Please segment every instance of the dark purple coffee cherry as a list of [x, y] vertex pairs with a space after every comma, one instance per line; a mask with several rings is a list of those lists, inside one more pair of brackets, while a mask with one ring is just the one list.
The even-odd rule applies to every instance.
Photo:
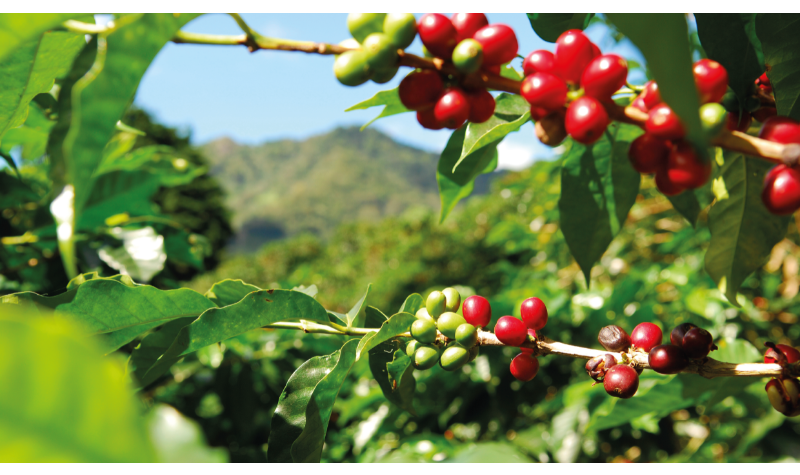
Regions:
[[713, 338], [709, 332], [701, 328], [692, 328], [684, 334], [683, 343], [681, 346], [684, 352], [688, 357], [693, 359], [702, 358], [708, 355], [715, 347], [713, 342]]
[[639, 377], [637, 373], [632, 367], [625, 365], [616, 365], [606, 372], [604, 383], [604, 389], [609, 395], [625, 399], [632, 397], [636, 392], [639, 385]]
[[618, 326], [614, 325], [610, 325], [601, 329], [598, 335], [598, 341], [606, 350], [610, 351], [619, 352], [627, 350], [631, 345], [631, 338], [625, 330]]
[[650, 350], [648, 358], [648, 363], [653, 370], [661, 374], [677, 374], [687, 367], [689, 363], [687, 356], [681, 348], [675, 345], [669, 344], [665, 344], [656, 346]]
[[609, 354], [605, 354], [594, 357], [586, 362], [585, 369], [588, 375], [594, 380], [598, 382], [603, 382], [607, 371], [612, 367], [617, 365], [617, 362], [613, 355]]
[[670, 335], [670, 340], [672, 344], [678, 346], [682, 346], [684, 336], [687, 332], [693, 328], [699, 328], [695, 325], [687, 322], [679, 325], [673, 329]]

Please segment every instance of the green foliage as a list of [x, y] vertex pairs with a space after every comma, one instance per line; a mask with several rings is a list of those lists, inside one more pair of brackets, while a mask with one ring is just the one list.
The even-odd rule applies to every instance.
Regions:
[[593, 13], [526, 13], [532, 28], [537, 35], [542, 39], [549, 42], [555, 42], [563, 32], [572, 29], [585, 29], [594, 15]]
[[391, 90], [381, 91], [371, 98], [350, 107], [344, 111], [362, 110], [379, 106], [384, 106], [380, 114], [359, 129], [362, 131], [375, 121], [381, 118], [411, 111], [403, 106], [400, 100], [397, 88]]
[[800, 25], [800, 14], [762, 14], [757, 16], [755, 21], [757, 34], [763, 50], [765, 66], [774, 90], [778, 114], [800, 120], [800, 82], [797, 78], [800, 71], [800, 61], [794, 53], [800, 44], [800, 39], [791, 32]]
[[15, 51], [23, 46], [26, 42], [34, 39], [46, 31], [57, 26], [66, 20], [78, 17], [74, 14], [56, 13], [41, 13], [33, 15], [29, 14], [11, 13], [5, 13], [0, 16], [0, 61], [3, 61]]

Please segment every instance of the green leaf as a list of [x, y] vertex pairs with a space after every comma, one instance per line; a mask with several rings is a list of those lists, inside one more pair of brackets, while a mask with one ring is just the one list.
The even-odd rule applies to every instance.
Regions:
[[693, 65], [688, 35], [688, 28], [684, 14], [673, 13], [645, 14], [609, 13], [607, 17], [615, 26], [637, 46], [645, 58], [648, 66], [658, 84], [661, 97], [681, 119], [686, 128], [688, 138], [700, 152], [705, 152], [707, 139], [703, 133], [698, 111], [699, 101], [692, 70]]
[[339, 350], [330, 355], [312, 358], [301, 365], [292, 375], [282, 393], [272, 419], [267, 455], [269, 462], [319, 462], [328, 424], [335, 400], [341, 387], [355, 360], [356, 340], [350, 340]]
[[677, 195], [665, 197], [671, 202], [674, 209], [680, 214], [695, 228], [700, 214], [712, 201], [714, 197], [711, 190], [712, 180], [709, 180], [703, 187], [693, 190], [686, 190]]
[[710, 354], [710, 357], [720, 361], [738, 364], [747, 363], [762, 362], [763, 357], [761, 353], [753, 344], [746, 340], [740, 339], [725, 339], [715, 342], [719, 349]]
[[594, 13], [526, 13], [532, 28], [537, 35], [542, 39], [548, 42], [555, 42], [562, 33], [571, 29], [585, 29], [594, 15]]
[[4, 61], [7, 57], [27, 42], [36, 38], [49, 29], [56, 27], [68, 19], [77, 17], [75, 13], [41, 13], [31, 14], [9, 13], [0, 14], [0, 61]]
[[199, 423], [185, 416], [171, 406], [159, 403], [151, 409], [147, 417], [148, 431], [156, 451], [158, 461], [164, 463], [225, 463], [229, 461], [227, 450], [223, 448], [212, 448], [207, 445], [202, 428]]
[[0, 415], [0, 460], [7, 462], [153, 462], [155, 457], [139, 413], [140, 405], [132, 396], [126, 383], [124, 371], [116, 359], [103, 358], [96, 342], [85, 337], [85, 331], [74, 323], [59, 319], [37, 318], [17, 307], [0, 311], [0, 347], [4, 356], [0, 359]]
[[[489, 173], [496, 168], [498, 159], [497, 148], [499, 141], [487, 145], [473, 152], [463, 159], [460, 159], [467, 127], [461, 127], [452, 134], [439, 160], [437, 170], [437, 179], [442, 207], [440, 217], [442, 223], [459, 201], [470, 195], [474, 187], [474, 178], [483, 173]], [[457, 171], [453, 171], [456, 163], [460, 163]]]
[[388, 319], [388, 317], [376, 308], [368, 305], [365, 309], [365, 317], [364, 328], [380, 328]]
[[476, 444], [466, 444], [457, 451], [453, 458], [446, 461], [452, 463], [529, 463], [533, 461], [510, 444], [502, 442], [481, 442]]
[[[380, 386], [386, 398], [391, 402], [415, 416], [416, 412], [413, 406], [413, 399], [416, 387], [416, 381], [413, 375], [414, 368], [411, 364], [411, 360], [402, 348], [395, 352], [392, 360], [385, 365], [388, 378], [388, 385], [378, 380]], [[373, 351], [380, 350], [380, 346], [370, 352], [370, 362], [373, 358]], [[373, 375], [377, 380], [378, 376], [373, 370]]]
[[763, 67], [765, 64], [765, 60], [761, 42], [756, 33], [756, 19], [759, 14], [755, 13], [740, 13], [745, 27], [745, 31], [752, 46], [755, 52], [758, 64]]
[[258, 287], [244, 282], [238, 279], [227, 279], [213, 284], [211, 288], [206, 292], [205, 296], [219, 307], [223, 307], [237, 303], [249, 293], [260, 290]]
[[400, 100], [397, 88], [391, 90], [381, 91], [376, 94], [371, 98], [361, 102], [345, 110], [345, 112], [356, 110], [361, 110], [383, 105], [384, 107], [379, 115], [361, 127], [362, 132], [367, 127], [377, 120], [381, 118], [412, 111], [404, 107]]
[[737, 13], [696, 13], [697, 31], [703, 47], [708, 57], [718, 62], [728, 71], [728, 84], [736, 94], [739, 99], [740, 105], [744, 105], [744, 99], [752, 94], [750, 88], [763, 71], [763, 63], [759, 62], [755, 47], [751, 42], [746, 30], [748, 21], [752, 22], [752, 13], [750, 16]]
[[627, 155], [630, 144], [642, 131], [631, 125], [615, 123], [611, 125], [602, 138], [589, 147], [572, 142], [565, 156], [561, 174], [561, 195], [559, 199], [560, 227], [571, 252], [581, 268], [588, 286], [593, 265], [599, 260], [624, 223], [638, 193], [640, 180], [640, 175], [630, 167]]
[[346, 322], [348, 327], [359, 327], [363, 325], [364, 319], [358, 317], [365, 302], [369, 294], [371, 288], [371, 284], [368, 284], [367, 290], [361, 299], [347, 312], [346, 317]]
[[705, 268], [729, 302], [737, 306], [736, 294], [744, 280], [754, 271], [762, 266], [768, 259], [773, 246], [782, 240], [786, 233], [791, 216], [775, 216], [767, 210], [761, 199], [764, 176], [773, 165], [763, 160], [748, 158], [740, 154], [725, 152], [725, 162], [719, 177], [715, 179], [714, 189], [718, 199], [709, 212], [709, 227], [711, 234], [711, 240], [705, 256]]
[[0, 208], [7, 208], [20, 206], [26, 203], [39, 201], [40, 197], [29, 186], [19, 179], [7, 173], [0, 171], [0, 189], [4, 190], [0, 196]]
[[145, 336], [136, 348], [132, 351], [128, 361], [127, 372], [135, 376], [138, 386], [145, 387], [151, 384], [166, 371], [169, 367], [163, 368], [164, 372], [158, 373], [154, 371], [148, 373], [148, 371], [169, 348], [181, 330], [186, 326], [192, 323], [197, 317], [183, 317], [168, 322], [159, 329]]
[[364, 337], [358, 347], [356, 354], [356, 359], [360, 358], [364, 351], [368, 351], [381, 343], [394, 338], [401, 334], [409, 332], [412, 325], [416, 319], [414, 315], [407, 313], [399, 313], [394, 315], [381, 325], [380, 330], [372, 336], [368, 335]]
[[422, 307], [423, 303], [423, 299], [421, 295], [415, 293], [408, 296], [401, 307], [398, 313], [404, 312], [409, 313], [413, 315]]
[[521, 96], [504, 93], [496, 97], [496, 105], [495, 114], [487, 121], [479, 124], [467, 123], [466, 131], [460, 158], [453, 167], [454, 172], [465, 159], [472, 153], [487, 145], [500, 141], [510, 133], [518, 131], [521, 126], [530, 119], [530, 105]]
[[800, 14], [794, 13], [763, 13], [756, 16], [756, 31], [762, 45], [766, 70], [774, 91], [778, 115], [787, 116], [800, 121], [800, 58], [796, 53], [800, 47], [800, 37], [796, 33], [800, 25]]

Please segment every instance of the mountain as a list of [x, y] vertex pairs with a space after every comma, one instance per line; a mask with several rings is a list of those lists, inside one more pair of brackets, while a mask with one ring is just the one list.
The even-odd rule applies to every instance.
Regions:
[[[324, 238], [329, 237], [338, 224], [356, 221], [375, 222], [385, 217], [398, 215], [409, 207], [418, 206], [438, 210], [439, 202], [436, 172], [438, 156], [398, 142], [373, 128], [362, 131], [355, 127], [338, 129], [300, 141], [282, 140], [253, 146], [239, 144], [226, 137], [204, 144], [201, 149], [211, 165], [210, 172], [218, 181], [227, 194], [226, 203], [233, 214], [233, 225], [237, 234], [228, 249], [233, 252], [254, 251], [268, 241], [308, 232]], [[488, 176], [484, 176], [476, 185], [475, 194], [485, 193], [488, 188]]]

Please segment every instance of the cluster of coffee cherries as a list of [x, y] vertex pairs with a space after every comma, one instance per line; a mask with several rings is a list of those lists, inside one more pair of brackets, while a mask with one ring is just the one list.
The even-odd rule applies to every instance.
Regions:
[[[494, 332], [497, 339], [506, 345], [518, 347], [532, 338], [537, 339], [536, 331], [544, 328], [548, 319], [548, 314], [546, 306], [542, 300], [536, 297], [530, 297], [521, 304], [521, 320], [511, 316], [504, 316], [499, 318], [495, 326]], [[513, 376], [520, 381], [525, 382], [532, 380], [537, 374], [540, 365], [534, 354], [534, 350], [530, 348], [520, 348], [521, 352], [510, 362], [510, 370]]]
[[[428, 13], [421, 17], [417, 27], [426, 54], [453, 65], [459, 72], [468, 75], [483, 70], [499, 75], [501, 65], [515, 59], [518, 49], [518, 43], [513, 29], [503, 24], [489, 24], [487, 17], [482, 13], [456, 13], [450, 18], [437, 13]], [[446, 128], [455, 130], [466, 122], [481, 123], [492, 117], [495, 109], [495, 99], [485, 88], [468, 87], [459, 77], [449, 76], [437, 70], [414, 71], [404, 78], [398, 89], [400, 100], [405, 107], [416, 112], [418, 122], [425, 128], [435, 130]]]
[[[704, 358], [716, 348], [709, 332], [690, 323], [681, 324], [674, 328], [670, 335], [670, 344], [662, 344], [663, 338], [662, 330], [653, 323], [645, 322], [636, 326], [630, 335], [622, 328], [616, 325], [605, 326], [598, 334], [598, 341], [606, 350], [623, 353], [623, 361], [630, 360], [629, 355], [635, 352], [648, 353], [648, 363], [652, 369], [661, 374], [678, 374], [688, 366], [690, 361]], [[597, 382], [602, 382], [607, 393], [612, 396], [625, 399], [633, 396], [638, 389], [641, 368], [619, 363], [613, 355], [607, 353], [590, 359], [586, 364], [585, 368], [590, 377]]]
[[[787, 377], [779, 377], [770, 379], [765, 388], [769, 399], [774, 409], [783, 414], [790, 417], [794, 417], [800, 415], [800, 382], [797, 378]], [[800, 351], [793, 347], [781, 344], [775, 345], [768, 343], [770, 347], [766, 352], [764, 358], [764, 363], [780, 364], [784, 368], [787, 364], [791, 364], [800, 361]]]
[[[800, 168], [797, 164], [792, 166], [780, 164], [771, 169], [765, 176], [762, 193], [762, 200], [766, 208], [775, 215], [789, 215], [800, 209]], [[775, 115], [765, 119], [759, 133], [759, 138], [783, 144], [800, 144], [800, 122], [787, 117]]]

